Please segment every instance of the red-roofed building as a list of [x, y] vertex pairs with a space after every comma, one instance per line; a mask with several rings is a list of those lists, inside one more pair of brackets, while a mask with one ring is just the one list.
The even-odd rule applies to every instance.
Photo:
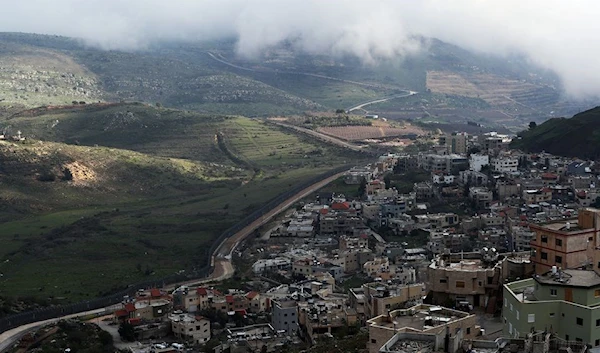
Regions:
[[130, 313], [135, 311], [135, 304], [133, 303], [126, 303], [124, 307], [125, 310]]
[[198, 294], [202, 296], [207, 296], [208, 293], [206, 288], [200, 287], [196, 289], [197, 293]]
[[150, 290], [150, 294], [152, 298], [158, 298], [162, 297], [162, 294], [160, 290], [156, 288], [154, 288]]
[[349, 202], [345, 201], [346, 202], [335, 202], [331, 204], [331, 209], [338, 211], [346, 211], [350, 210], [351, 207]]

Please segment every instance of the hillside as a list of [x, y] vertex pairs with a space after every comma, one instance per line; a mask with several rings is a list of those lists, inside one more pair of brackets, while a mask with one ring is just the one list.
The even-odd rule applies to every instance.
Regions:
[[571, 118], [553, 118], [533, 128], [519, 134], [518, 138], [513, 140], [511, 147], [526, 150], [524, 151], [537, 152], [544, 151], [556, 155], [589, 159], [596, 159], [600, 157], [600, 107], [597, 107], [575, 115]]
[[266, 50], [261, 57], [250, 60], [236, 54], [234, 42], [167, 43], [137, 52], [103, 51], [84, 46], [76, 40], [62, 37], [30, 34], [0, 33], [0, 116], [12, 114], [15, 106], [61, 105], [75, 101], [98, 102], [140, 101], [175, 108], [215, 114], [233, 114], [260, 117], [303, 113], [309, 111], [332, 111], [349, 108], [363, 103], [401, 95], [409, 89], [420, 93], [416, 97], [396, 98], [365, 106], [355, 113], [372, 113], [395, 119], [413, 119], [456, 127], [473, 120], [488, 128], [509, 127], [516, 131], [532, 120], [537, 120], [553, 111], [557, 114], [571, 115], [587, 105], [563, 99], [560, 84], [555, 75], [532, 66], [520, 57], [496, 58], [474, 53], [434, 39], [422, 39], [423, 50], [413, 55], [380, 61], [375, 65], [366, 65], [353, 58], [299, 53], [286, 43]]
[[94, 296], [146, 278], [158, 277], [206, 265], [208, 245], [219, 233], [289, 187], [356, 158], [355, 154], [289, 132], [253, 119], [230, 116], [207, 115], [140, 104], [87, 104], [60, 108], [43, 108], [24, 111], [0, 122], [4, 130], [21, 131], [25, 141], [0, 141], [0, 274], [0, 296], [31, 296], [62, 301], [72, 301]]

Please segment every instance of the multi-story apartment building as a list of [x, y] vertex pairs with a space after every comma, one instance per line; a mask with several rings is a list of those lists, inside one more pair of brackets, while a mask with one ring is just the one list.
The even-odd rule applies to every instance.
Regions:
[[483, 208], [489, 208], [491, 203], [493, 199], [493, 193], [486, 187], [469, 187], [469, 198], [473, 200], [477, 205], [478, 207]]
[[294, 335], [298, 329], [299, 325], [298, 316], [298, 307], [296, 301], [284, 301], [272, 300], [272, 325], [276, 331], [280, 331], [285, 330], [288, 335]]
[[600, 259], [597, 255], [593, 270], [576, 270], [572, 269], [560, 270], [555, 267], [548, 272], [536, 275], [532, 278], [509, 283], [504, 285], [504, 299], [502, 312], [504, 324], [504, 335], [508, 337], [524, 337], [532, 331], [548, 331], [567, 341], [578, 341], [588, 343], [594, 346], [600, 346], [600, 277], [597, 264]]
[[367, 283], [362, 286], [362, 291], [365, 298], [365, 316], [370, 317], [386, 314], [390, 311], [401, 307], [410, 301], [418, 301], [424, 296], [424, 286], [422, 283], [410, 284], [401, 284], [391, 285], [375, 282], [373, 283]]
[[169, 319], [171, 323], [171, 328], [173, 333], [176, 337], [185, 341], [190, 341], [196, 344], [203, 344], [209, 341], [211, 337], [211, 331], [210, 320], [201, 316], [196, 316], [185, 313], [177, 312], [170, 315]]
[[468, 169], [468, 158], [455, 154], [442, 155], [432, 154], [420, 155], [420, 167], [428, 171], [452, 172], [462, 170]]
[[467, 151], [467, 140], [468, 134], [464, 132], [455, 132], [444, 136], [440, 138], [440, 143], [446, 146], [447, 153], [460, 154], [465, 154]]
[[535, 273], [542, 274], [548, 271], [555, 265], [564, 269], [570, 269], [584, 266], [592, 262], [593, 252], [594, 247], [598, 242], [598, 236], [600, 232], [600, 210], [592, 208], [587, 208], [579, 211], [578, 218], [546, 223], [530, 225], [530, 228], [535, 232], [535, 236], [531, 243], [532, 250], [531, 261], [535, 263]]
[[502, 157], [496, 158], [493, 162], [493, 166], [495, 171], [503, 173], [510, 173], [517, 172], [518, 168], [518, 159], [516, 158], [505, 156], [506, 157]]

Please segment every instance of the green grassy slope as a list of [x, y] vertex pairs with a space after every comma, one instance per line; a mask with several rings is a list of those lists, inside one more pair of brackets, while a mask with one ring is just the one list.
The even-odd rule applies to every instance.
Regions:
[[556, 155], [594, 159], [600, 157], [600, 106], [590, 110], [577, 114], [571, 118], [553, 118], [539, 125], [533, 129], [520, 133], [518, 138], [513, 140], [511, 147], [533, 152], [545, 151]]
[[[346, 152], [265, 124], [261, 121], [241, 117], [211, 116], [138, 104], [119, 104], [110, 106], [91, 106], [47, 111], [41, 110], [25, 112], [0, 123], [21, 131], [28, 139], [23, 142], [0, 142], [0, 226], [3, 230], [0, 235], [0, 296], [64, 297], [68, 301], [94, 296], [111, 289], [153, 276], [160, 277], [180, 270], [203, 266], [208, 259], [208, 244], [222, 231], [278, 194], [292, 186], [354, 158]], [[50, 171], [55, 177], [55, 181], [40, 181], [40, 176]], [[67, 167], [73, 175], [73, 181], [62, 180]], [[224, 146], [219, 146], [216, 133], [222, 133]]]

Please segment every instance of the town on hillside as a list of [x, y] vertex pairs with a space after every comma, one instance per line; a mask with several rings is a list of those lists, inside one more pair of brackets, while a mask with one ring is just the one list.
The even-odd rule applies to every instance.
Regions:
[[541, 153], [526, 153], [509, 149], [510, 136], [492, 133], [477, 135], [454, 133], [443, 136], [429, 151], [382, 155], [370, 164], [353, 167], [341, 179], [304, 199], [240, 243], [231, 255], [236, 274], [224, 281], [180, 286], [173, 288], [141, 288], [135, 296], [128, 296], [108, 314], [93, 321], [113, 334], [116, 347], [135, 353], [160, 353], [180, 351], [241, 352], [309, 352], [321, 345], [332, 351], [362, 351], [371, 353], [488, 352], [533, 353], [594, 351], [600, 344], [600, 193], [600, 168], [593, 162]]

